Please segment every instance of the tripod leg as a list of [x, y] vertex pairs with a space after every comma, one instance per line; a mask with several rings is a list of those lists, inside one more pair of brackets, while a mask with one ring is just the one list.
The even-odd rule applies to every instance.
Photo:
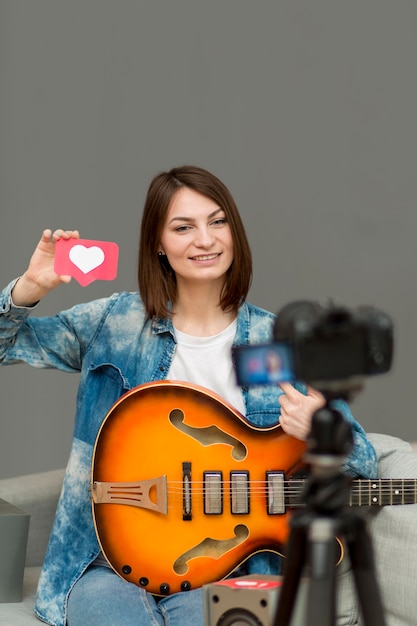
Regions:
[[365, 625], [370, 626], [386, 626], [381, 594], [376, 578], [373, 549], [371, 539], [367, 529], [365, 520], [356, 515], [353, 519], [355, 530], [352, 537], [349, 533], [346, 537], [346, 542], [351, 562], [354, 579], [364, 620]]
[[309, 626], [335, 626], [335, 584], [336, 538], [335, 521], [331, 518], [322, 517], [312, 521], [309, 534], [310, 556], [310, 575], [308, 608]]
[[284, 568], [284, 576], [275, 616], [272, 626], [289, 626], [297, 594], [301, 574], [303, 567], [307, 541], [306, 542], [305, 517], [300, 515], [293, 518], [291, 522], [291, 529]]

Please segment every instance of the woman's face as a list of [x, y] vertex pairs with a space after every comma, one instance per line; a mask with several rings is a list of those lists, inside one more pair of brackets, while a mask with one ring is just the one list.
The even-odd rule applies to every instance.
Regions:
[[184, 187], [175, 194], [168, 212], [161, 236], [159, 249], [167, 258], [176, 275], [178, 285], [182, 281], [222, 281], [233, 260], [233, 244], [231, 231], [224, 212], [216, 203], [207, 197], [191, 189]]

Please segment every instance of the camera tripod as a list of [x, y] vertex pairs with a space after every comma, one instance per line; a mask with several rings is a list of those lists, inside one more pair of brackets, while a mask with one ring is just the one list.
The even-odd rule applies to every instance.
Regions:
[[284, 577], [273, 626], [289, 626], [303, 567], [309, 554], [309, 582], [306, 618], [309, 626], [335, 626], [336, 612], [336, 587], [335, 574], [337, 558], [337, 537], [343, 538], [350, 561], [364, 622], [368, 626], [386, 626], [381, 597], [375, 574], [373, 550], [364, 518], [345, 509], [349, 494], [349, 479], [339, 472], [340, 463], [352, 447], [353, 438], [351, 426], [340, 414], [328, 404], [314, 414], [308, 442], [306, 461], [311, 466], [311, 476], [307, 482], [305, 497], [306, 507], [302, 513], [293, 516], [290, 525], [290, 533], [284, 569]]

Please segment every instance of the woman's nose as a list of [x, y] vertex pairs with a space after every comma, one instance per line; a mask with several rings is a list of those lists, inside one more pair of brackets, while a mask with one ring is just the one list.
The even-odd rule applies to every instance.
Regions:
[[207, 247], [205, 248], [212, 246], [215, 240], [215, 238], [211, 232], [207, 229], [206, 228], [202, 229], [199, 229], [196, 234], [195, 240], [195, 244], [198, 246], [203, 247]]

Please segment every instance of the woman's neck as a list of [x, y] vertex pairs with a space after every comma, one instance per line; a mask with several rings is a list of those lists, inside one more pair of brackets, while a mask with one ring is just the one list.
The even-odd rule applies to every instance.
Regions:
[[209, 289], [204, 289], [188, 291], [182, 289], [173, 308], [173, 323], [175, 328], [182, 332], [195, 336], [211, 336], [219, 333], [232, 323], [236, 317], [236, 311], [223, 311], [219, 304], [219, 292], [214, 293]]

